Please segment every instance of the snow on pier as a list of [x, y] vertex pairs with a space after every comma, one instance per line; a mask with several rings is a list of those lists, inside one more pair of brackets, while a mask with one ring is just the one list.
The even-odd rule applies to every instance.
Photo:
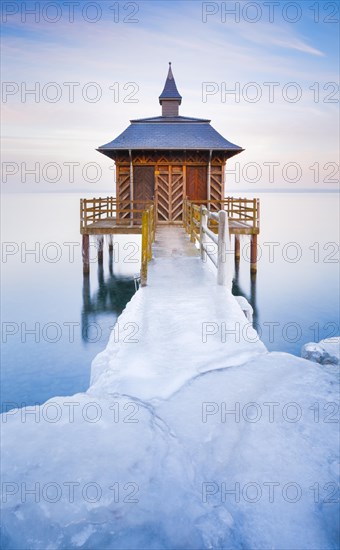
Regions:
[[104, 384], [107, 390], [131, 395], [144, 399], [168, 397], [189, 379], [207, 370], [239, 365], [267, 351], [229, 290], [216, 284], [216, 274], [209, 270], [207, 263], [202, 262], [198, 251], [182, 228], [174, 226], [160, 226], [157, 230], [156, 242], [153, 248], [154, 260], [149, 264], [148, 285], [135, 295], [122, 315], [105, 351], [93, 361], [93, 370], [91, 394], [95, 394], [98, 380], [101, 392]]
[[56, 397], [41, 406], [13, 410], [2, 416], [3, 453], [2, 460], [2, 546], [3, 550], [96, 548], [107, 549], [236, 549], [334, 550], [338, 547], [339, 525], [338, 502], [339, 424], [337, 379], [334, 370], [285, 353], [268, 353], [230, 292], [216, 283], [216, 276], [200, 258], [194, 246], [179, 227], [158, 228], [153, 259], [149, 265], [148, 285], [137, 292], [120, 317], [106, 349], [94, 360], [91, 385], [88, 392], [67, 397]]

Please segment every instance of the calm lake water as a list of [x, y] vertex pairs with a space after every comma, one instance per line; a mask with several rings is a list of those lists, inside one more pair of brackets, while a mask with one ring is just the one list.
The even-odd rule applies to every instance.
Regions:
[[[88, 389], [91, 363], [95, 355], [104, 349], [116, 319], [134, 293], [133, 275], [139, 273], [138, 250], [140, 237], [122, 236], [115, 238], [114, 253], [110, 260], [105, 247], [103, 269], [98, 270], [95, 259], [95, 249], [92, 250], [93, 263], [89, 280], [83, 280], [79, 228], [79, 198], [85, 194], [8, 194], [2, 196], [2, 235], [3, 245], [1, 289], [2, 299], [2, 350], [1, 397], [3, 410], [26, 404], [42, 403], [53, 396], [69, 395]], [[246, 295], [255, 308], [255, 325], [269, 350], [285, 351], [299, 355], [303, 343], [339, 334], [339, 247], [338, 242], [339, 196], [335, 194], [258, 193], [261, 203], [261, 232], [259, 240], [260, 253], [257, 278], [252, 281], [249, 272], [249, 248], [247, 239], [243, 238], [241, 262], [234, 281], [234, 293]]]

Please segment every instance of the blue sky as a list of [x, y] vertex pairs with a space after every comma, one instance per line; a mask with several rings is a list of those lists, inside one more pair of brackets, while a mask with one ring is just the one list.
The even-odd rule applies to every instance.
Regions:
[[[2, 105], [3, 163], [2, 188], [6, 191], [20, 190], [35, 191], [112, 189], [114, 176], [110, 160], [95, 151], [96, 147], [111, 140], [125, 129], [130, 119], [160, 114], [158, 97], [163, 87], [170, 60], [178, 88], [183, 97], [180, 114], [212, 119], [213, 126], [229, 140], [245, 148], [245, 152], [228, 163], [227, 186], [234, 189], [278, 188], [295, 189], [299, 188], [336, 189], [338, 180], [339, 48], [339, 4], [335, 2], [257, 2], [147, 1], [130, 2], [2, 2], [3, 35], [2, 40]], [[36, 89], [36, 95], [26, 93], [31, 89]], [[235, 94], [224, 93], [235, 88]], [[36, 175], [28, 173], [34, 168]]]

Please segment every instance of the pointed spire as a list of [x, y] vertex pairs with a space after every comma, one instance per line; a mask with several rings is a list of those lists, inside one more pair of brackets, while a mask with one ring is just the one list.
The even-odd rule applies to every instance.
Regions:
[[164, 88], [160, 96], [159, 97], [160, 101], [163, 99], [171, 99], [182, 100], [182, 98], [177, 89], [176, 83], [172, 72], [171, 62], [169, 62], [169, 68], [167, 77]]
[[159, 97], [159, 101], [162, 106], [162, 116], [178, 116], [179, 108], [180, 103], [181, 105], [182, 98], [177, 89], [176, 83], [172, 71], [171, 62], [169, 62], [169, 68], [167, 77], [163, 91]]

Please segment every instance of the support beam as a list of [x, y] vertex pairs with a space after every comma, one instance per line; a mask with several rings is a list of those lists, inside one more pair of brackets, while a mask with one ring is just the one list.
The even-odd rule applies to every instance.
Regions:
[[218, 214], [218, 239], [217, 262], [217, 281], [218, 285], [227, 286], [231, 291], [232, 285], [232, 276], [229, 270], [229, 264], [227, 254], [227, 248], [230, 241], [228, 218], [227, 212], [225, 210], [221, 210]]
[[91, 306], [90, 279], [90, 274], [84, 271], [83, 278], [83, 306], [81, 316], [81, 332], [83, 341], [87, 341], [88, 330], [89, 320], [89, 312], [91, 312]]
[[[209, 153], [208, 167], [207, 174], [207, 198], [209, 202], [211, 199], [211, 164], [212, 154], [212, 150], [210, 150]], [[210, 204], [208, 201], [207, 206], [207, 208], [210, 209]]]
[[254, 273], [257, 271], [257, 235], [252, 235], [251, 238], [251, 272]]
[[89, 235], [83, 233], [82, 238], [82, 253], [83, 269], [83, 273], [85, 274], [89, 274], [90, 270], [89, 253]]
[[255, 272], [251, 273], [250, 282], [250, 296], [251, 302], [254, 312], [254, 318], [257, 317], [257, 295], [256, 290], [257, 292], [257, 274], [258, 273]]
[[205, 230], [207, 229], [208, 225], [208, 211], [206, 207], [202, 206], [201, 205], [200, 212], [200, 246], [201, 258], [203, 262], [207, 262], [207, 254], [205, 249], [207, 238], [206, 240], [206, 235]]
[[[129, 149], [130, 169], [130, 209], [133, 210], [134, 192], [134, 179], [133, 168], [132, 151], [130, 150]], [[134, 215], [133, 211], [132, 213], [131, 211], [130, 216], [131, 221], [133, 221]]]
[[110, 276], [113, 276], [113, 247], [111, 248], [109, 248], [109, 260], [108, 264], [109, 268], [109, 272]]
[[97, 244], [98, 264], [102, 264], [103, 262], [103, 254], [104, 240], [104, 236], [102, 235], [98, 235], [97, 238]]
[[144, 287], [147, 285], [148, 257], [149, 245], [149, 210], [144, 210], [142, 216], [142, 240], [141, 263], [141, 286]]
[[240, 239], [239, 235], [235, 235], [235, 262], [239, 262], [240, 260]]
[[114, 251], [113, 250], [113, 236], [111, 233], [108, 237], [109, 251], [110, 252]]

